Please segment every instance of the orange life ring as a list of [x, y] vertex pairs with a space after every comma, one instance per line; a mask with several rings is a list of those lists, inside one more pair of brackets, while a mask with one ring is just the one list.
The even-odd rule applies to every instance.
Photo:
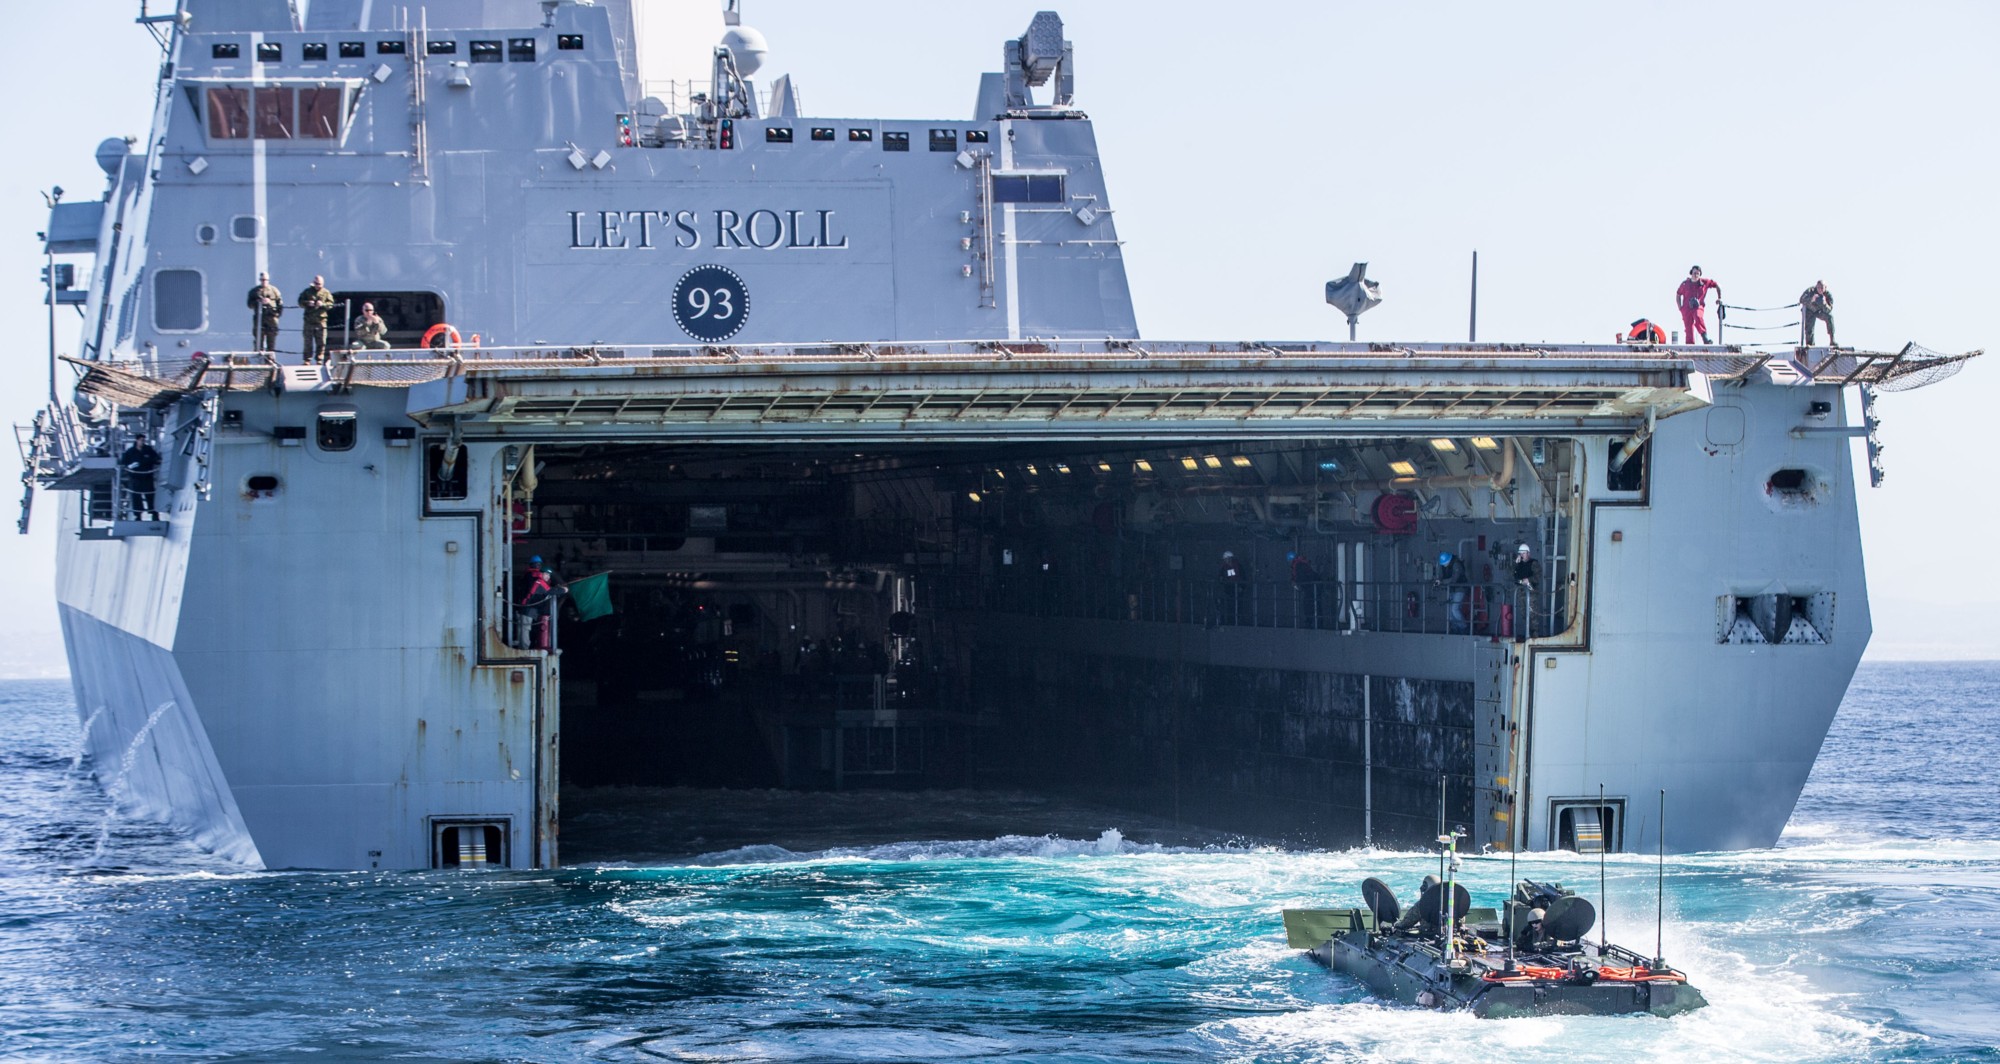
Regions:
[[461, 336], [457, 329], [447, 323], [439, 323], [430, 327], [424, 334], [420, 342], [420, 346], [426, 348], [432, 347], [433, 340], [441, 334], [447, 335], [449, 341], [445, 349], [455, 349], [461, 345]]

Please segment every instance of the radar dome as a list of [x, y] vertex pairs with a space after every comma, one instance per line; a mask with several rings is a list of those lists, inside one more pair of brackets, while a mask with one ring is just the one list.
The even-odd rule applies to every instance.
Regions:
[[131, 153], [132, 141], [126, 138], [112, 137], [101, 141], [95, 152], [95, 159], [106, 175], [115, 177], [127, 156]]
[[740, 75], [746, 77], [753, 75], [762, 65], [768, 53], [768, 45], [763, 35], [751, 26], [732, 26], [724, 33], [721, 44], [728, 49]]

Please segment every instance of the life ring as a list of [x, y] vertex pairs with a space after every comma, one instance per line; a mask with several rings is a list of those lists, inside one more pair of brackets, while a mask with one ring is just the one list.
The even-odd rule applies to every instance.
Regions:
[[456, 328], [447, 323], [439, 323], [432, 326], [424, 333], [419, 345], [424, 348], [431, 348], [435, 339], [441, 334], [448, 336], [448, 343], [440, 348], [446, 350], [455, 350], [461, 345], [462, 337]]

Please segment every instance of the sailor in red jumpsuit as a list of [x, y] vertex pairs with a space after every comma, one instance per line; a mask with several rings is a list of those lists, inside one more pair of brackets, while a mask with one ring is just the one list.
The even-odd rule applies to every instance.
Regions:
[[1720, 285], [1704, 277], [1698, 265], [1691, 268], [1688, 278], [1681, 283], [1677, 290], [1677, 301], [1684, 323], [1683, 335], [1688, 343], [1692, 343], [1698, 332], [1704, 345], [1710, 342], [1705, 317], [1705, 302], [1708, 290], [1713, 290], [1720, 305]]

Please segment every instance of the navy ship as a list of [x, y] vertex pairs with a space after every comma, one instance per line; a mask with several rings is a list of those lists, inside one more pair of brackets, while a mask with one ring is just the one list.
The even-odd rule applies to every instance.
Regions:
[[[186, 0], [142, 19], [164, 48], [150, 132], [99, 147], [104, 192], [55, 204], [46, 230], [51, 304], [77, 306], [83, 325], [26, 440], [24, 520], [57, 521], [60, 616], [90, 760], [127, 813], [161, 819], [247, 866], [319, 868], [555, 866], [563, 785], [746, 785], [797, 788], [1008, 786], [1078, 794], [1195, 824], [1322, 845], [1425, 843], [1441, 775], [1474, 846], [1647, 851], [1658, 836], [1634, 795], [1685, 795], [1674, 844], [1691, 850], [1767, 846], [1778, 838], [1871, 632], [1849, 449], [1874, 430], [1873, 394], [1943, 378], [1969, 356], [1802, 347], [1766, 354], [1728, 346], [1159, 341], [1141, 338], [1126, 281], [1116, 215], [1061, 18], [1044, 11], [975, 80], [970, 114], [902, 119], [815, 117], [790, 79], [757, 82], [766, 46], [731, 6], [709, 15], [696, 69], [660, 63], [631, 0], [313, 0]], [[1360, 267], [1327, 291], [1352, 316], [1378, 297]], [[326, 358], [310, 357], [299, 303], [325, 300]], [[264, 345], [259, 275], [279, 293], [275, 350]]]

